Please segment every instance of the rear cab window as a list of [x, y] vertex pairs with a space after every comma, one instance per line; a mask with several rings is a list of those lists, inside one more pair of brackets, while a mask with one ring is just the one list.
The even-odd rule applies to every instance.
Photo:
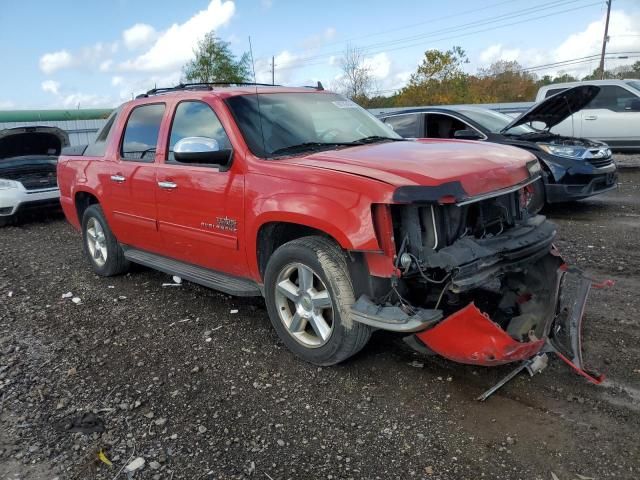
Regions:
[[158, 142], [160, 128], [165, 110], [165, 103], [158, 103], [156, 104], [147, 104], [135, 107], [131, 112], [125, 126], [120, 149], [120, 155], [122, 160], [130, 161], [151, 162], [155, 161], [155, 154]]
[[113, 127], [116, 122], [116, 120], [121, 111], [121, 107], [113, 111], [108, 118], [106, 123], [98, 133], [93, 143], [88, 145], [87, 149], [85, 151], [83, 155], [97, 157], [104, 157], [109, 140], [113, 131], [114, 131]]
[[567, 88], [553, 88], [546, 91], [545, 96], [544, 98], [548, 98], [561, 92], [567, 90]]

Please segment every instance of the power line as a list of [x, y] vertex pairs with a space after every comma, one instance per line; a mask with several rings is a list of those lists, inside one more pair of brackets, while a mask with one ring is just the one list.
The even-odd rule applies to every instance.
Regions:
[[[416, 43], [414, 41], [419, 39], [423, 40], [441, 34], [459, 31], [463, 32], [468, 29], [490, 24], [528, 15], [544, 10], [565, 6], [586, 0], [565, 0], [560, 2], [556, 1], [504, 14], [434, 31], [423, 34], [406, 37], [386, 42], [381, 42], [363, 46], [360, 50], [372, 54], [398, 50], [422, 45], [423, 41]], [[535, 16], [514, 22], [505, 23], [487, 28], [435, 39], [431, 42], [437, 42], [511, 26], [535, 20], [601, 4], [601, 0], [584, 5], [575, 6], [571, 8], [559, 11], [553, 11], [547, 14]], [[312, 56], [299, 58], [283, 69], [292, 69], [306, 66], [321, 65], [325, 62], [306, 63], [324, 58], [328, 58], [341, 52], [331, 52]], [[401, 45], [407, 42], [414, 42], [407, 45]], [[393, 48], [387, 48], [394, 45], [400, 45]]]

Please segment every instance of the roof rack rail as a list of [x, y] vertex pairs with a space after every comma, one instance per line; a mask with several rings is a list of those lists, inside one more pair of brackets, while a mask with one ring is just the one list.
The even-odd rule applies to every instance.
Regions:
[[306, 85], [302, 87], [305, 88], [315, 89], [319, 91], [324, 91], [324, 89], [323, 84], [319, 81], [318, 80], [317, 85]]
[[144, 98], [155, 95], [176, 91], [187, 90], [211, 90], [216, 86], [263, 86], [272, 87], [281, 85], [276, 85], [263, 83], [243, 82], [200, 82], [196, 83], [181, 83], [173, 87], [166, 87], [154, 88], [142, 94], [139, 94], [135, 99]]

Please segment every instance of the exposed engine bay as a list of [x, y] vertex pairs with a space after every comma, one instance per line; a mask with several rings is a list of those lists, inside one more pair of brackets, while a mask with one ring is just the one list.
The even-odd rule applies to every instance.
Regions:
[[[591, 281], [583, 281], [580, 273], [572, 272], [578, 279], [573, 292], [563, 288], [569, 277], [568, 268], [552, 244], [557, 228], [543, 216], [529, 212], [525, 187], [517, 191], [481, 200], [448, 205], [436, 204], [408, 204], [391, 206], [391, 214], [397, 249], [396, 265], [401, 275], [391, 280], [391, 292], [382, 298], [372, 299], [361, 295], [351, 311], [357, 321], [389, 330], [414, 334], [408, 343], [460, 363], [489, 366], [529, 360], [545, 351], [564, 349], [564, 360], [583, 372], [579, 338], [582, 313]], [[562, 347], [555, 348], [549, 340], [563, 335]], [[585, 373], [588, 378], [597, 379], [597, 375]]]
[[557, 145], [580, 146], [590, 148], [599, 148], [608, 149], [607, 145], [601, 142], [584, 138], [572, 137], [568, 137], [555, 134], [548, 131], [537, 131], [534, 132], [517, 135], [506, 133], [505, 135], [509, 137], [527, 141], [540, 142]]
[[21, 183], [26, 190], [34, 190], [57, 187], [56, 171], [57, 161], [57, 157], [25, 156], [27, 157], [14, 157], [10, 161], [0, 162], [0, 178], [17, 181]]

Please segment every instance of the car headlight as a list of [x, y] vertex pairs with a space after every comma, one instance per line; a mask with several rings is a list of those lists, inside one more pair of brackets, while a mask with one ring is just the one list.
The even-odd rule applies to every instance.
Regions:
[[12, 180], [0, 179], [0, 190], [13, 189], [14, 189], [18, 187], [18, 182], [16, 182]]
[[547, 153], [563, 157], [572, 158], [582, 158], [587, 150], [585, 147], [577, 146], [560, 145], [544, 144], [537, 144], [541, 149]]

